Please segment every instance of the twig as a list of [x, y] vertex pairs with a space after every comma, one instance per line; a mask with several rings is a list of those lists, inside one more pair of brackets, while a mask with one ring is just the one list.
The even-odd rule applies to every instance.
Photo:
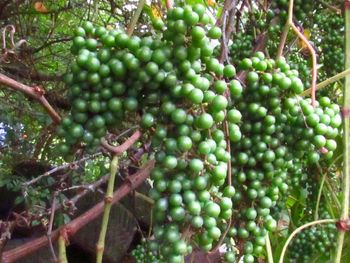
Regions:
[[137, 197], [145, 201], [151, 205], [154, 205], [154, 200], [149, 197], [148, 196], [137, 191], [135, 191], [135, 197]]
[[280, 257], [279, 261], [277, 262], [282, 263], [284, 263], [284, 257], [288, 246], [291, 241], [294, 237], [296, 235], [304, 229], [314, 225], [331, 223], [335, 223], [338, 221], [335, 219], [322, 219], [324, 220], [319, 220], [310, 222], [301, 226], [294, 230], [287, 240], [283, 247]]
[[140, 15], [146, 2], [146, 0], [139, 0], [139, 2], [136, 9], [134, 14], [127, 29], [127, 33], [130, 37], [133, 34], [134, 30], [138, 20], [139, 20]]
[[326, 173], [324, 173], [323, 174], [322, 169], [318, 162], [317, 165], [319, 171], [322, 176], [322, 177], [318, 192], [316, 205], [314, 217], [314, 220], [318, 220], [319, 215], [318, 214], [319, 210], [319, 206], [321, 198], [324, 185], [326, 177]]
[[[344, 104], [343, 105], [343, 150], [344, 154], [343, 159], [343, 172], [342, 191], [343, 199], [341, 213], [341, 220], [347, 220], [349, 217], [349, 209], [350, 187], [350, 117], [350, 76], [345, 77], [345, 83], [343, 95]], [[345, 21], [345, 68], [350, 70], [350, 1], [344, 1]], [[341, 261], [342, 252], [345, 234], [345, 231], [339, 231], [337, 240], [336, 249], [335, 263], [340, 263]]]
[[49, 103], [46, 99], [44, 95], [44, 91], [41, 88], [37, 87], [31, 87], [16, 81], [16, 80], [10, 78], [0, 73], [0, 84], [3, 84], [9, 87], [22, 92], [26, 94], [32, 98], [38, 101], [45, 109], [55, 123], [59, 123], [61, 119], [59, 115]]
[[[147, 179], [149, 175], [151, 170], [154, 166], [155, 160], [150, 161], [137, 172], [134, 174], [128, 177], [128, 181], [124, 183], [114, 192], [112, 202], [110, 203], [114, 204], [124, 197], [133, 190], [137, 188], [143, 182]], [[101, 201], [89, 210], [87, 211], [64, 226], [57, 230], [53, 231], [52, 236], [52, 240], [55, 241], [58, 239], [59, 233], [60, 230], [65, 229], [67, 230], [67, 234], [73, 235], [80, 229], [88, 223], [95, 219], [102, 213], [104, 205], [104, 201]], [[39, 249], [44, 246], [48, 243], [47, 237], [43, 236], [16, 248], [6, 251], [1, 255], [2, 263], [10, 263], [18, 261], [21, 258]]]
[[122, 144], [118, 146], [113, 146], [109, 144], [105, 138], [102, 138], [101, 141], [101, 145], [106, 149], [115, 155], [119, 155], [123, 153], [133, 145], [141, 136], [142, 135], [140, 131], [138, 130], [136, 131], [135, 131], [133, 135], [132, 135]]
[[224, 233], [221, 236], [218, 242], [214, 248], [210, 251], [210, 253], [214, 253], [213, 254], [217, 252], [221, 246], [224, 241], [225, 238], [231, 226], [232, 220], [232, 219], [231, 217], [227, 223], [227, 226]]
[[341, 15], [342, 12], [340, 11], [342, 10], [334, 6], [330, 5], [330, 4], [323, 1], [319, 1], [320, 3], [334, 12], [339, 15]]
[[220, 54], [219, 61], [222, 63], [228, 60], [228, 42], [232, 33], [234, 29], [234, 21], [237, 1], [235, 0], [225, 0], [221, 18], [217, 21], [220, 25], [222, 22], [222, 38]]
[[47, 236], [49, 244], [50, 249], [53, 259], [54, 262], [57, 262], [57, 259], [54, 248], [53, 247], [51, 236], [52, 234], [52, 230], [54, 219], [56, 208], [56, 200], [57, 194], [56, 191], [53, 195], [51, 209], [50, 219], [47, 232]]
[[[317, 90], [318, 90], [322, 89], [331, 84], [338, 81], [347, 76], [350, 74], [350, 68], [349, 68], [325, 80], [317, 85]], [[299, 96], [301, 96], [303, 97], [308, 95], [311, 93], [311, 89], [310, 88], [306, 90]]]
[[98, 156], [102, 155], [102, 153], [100, 152], [94, 154], [83, 158], [79, 160], [56, 167], [45, 173], [37, 177], [36, 177], [29, 181], [22, 184], [22, 187], [27, 187], [30, 185], [34, 184], [39, 181], [43, 178], [49, 176], [54, 173], [76, 165], [90, 159], [92, 159]]
[[307, 39], [294, 23], [293, 20], [293, 10], [294, 0], [290, 0], [289, 2], [288, 15], [287, 21], [282, 34], [280, 43], [277, 54], [277, 59], [282, 56], [283, 51], [287, 37], [289, 29], [290, 26], [292, 29], [296, 34], [305, 44], [311, 55], [312, 59], [312, 71], [311, 92], [312, 106], [316, 107], [315, 106], [316, 102], [316, 94], [317, 72], [317, 58], [315, 50], [308, 40]]

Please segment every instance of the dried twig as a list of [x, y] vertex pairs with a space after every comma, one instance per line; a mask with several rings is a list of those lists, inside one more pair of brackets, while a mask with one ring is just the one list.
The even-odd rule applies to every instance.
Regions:
[[3, 84], [9, 87], [22, 92], [34, 99], [38, 101], [45, 109], [55, 123], [59, 123], [61, 119], [59, 115], [46, 99], [44, 95], [44, 93], [45, 93], [43, 89], [39, 87], [31, 87], [19, 82], [4, 75], [0, 73], [0, 84]]
[[[114, 192], [111, 204], [115, 204], [133, 190], [137, 188], [143, 182], [148, 178], [151, 170], [154, 166], [154, 162], [153, 160], [149, 162], [133, 175], [129, 176], [127, 182], [124, 183]], [[104, 206], [104, 201], [101, 201], [92, 208], [83, 214], [59, 229], [52, 232], [52, 240], [53, 242], [57, 240], [59, 236], [59, 232], [63, 229], [65, 229], [68, 235], [73, 235], [80, 229], [88, 223], [95, 219], [102, 213]], [[48, 241], [46, 236], [43, 236], [16, 248], [9, 250], [5, 252], [1, 255], [2, 263], [10, 263], [15, 262], [27, 255], [37, 250], [46, 245], [47, 245]]]
[[49, 244], [50, 249], [53, 259], [54, 262], [57, 262], [57, 259], [54, 248], [53, 249], [52, 238], [52, 230], [54, 219], [56, 208], [56, 201], [57, 193], [54, 193], [53, 195], [51, 209], [50, 219], [47, 232], [47, 237]]
[[102, 152], [99, 152], [92, 155], [88, 156], [76, 161], [59, 166], [56, 167], [48, 171], [43, 174], [36, 177], [29, 181], [22, 184], [22, 189], [23, 187], [25, 188], [31, 185], [36, 183], [42, 179], [42, 178], [47, 177], [59, 171], [72, 167], [81, 163], [87, 160], [92, 159], [98, 156], [102, 155]]

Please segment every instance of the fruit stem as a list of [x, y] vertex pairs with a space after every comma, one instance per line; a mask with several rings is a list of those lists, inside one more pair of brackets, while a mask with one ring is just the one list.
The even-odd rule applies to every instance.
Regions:
[[310, 222], [301, 226], [294, 230], [287, 240], [283, 247], [278, 263], [283, 263], [284, 261], [284, 257], [287, 250], [287, 248], [289, 244], [296, 235], [304, 229], [309, 227], [312, 226], [319, 224], [335, 223], [338, 221], [335, 219], [321, 219], [323, 220], [318, 220]]
[[68, 263], [66, 252], [66, 242], [64, 236], [61, 232], [58, 239], [58, 240], [59, 259], [58, 260], [59, 263]]
[[107, 189], [105, 197], [105, 202], [101, 228], [98, 242], [96, 248], [96, 263], [102, 263], [103, 253], [104, 252], [105, 240], [108, 224], [110, 212], [112, 205], [111, 201], [113, 197], [113, 191], [114, 187], [115, 177], [118, 167], [119, 159], [117, 155], [114, 155], [110, 165], [110, 177], [109, 177]]
[[324, 185], [326, 177], [326, 173], [324, 173], [323, 174], [322, 169], [319, 164], [318, 162], [317, 165], [317, 166], [319, 170], [322, 177], [320, 185], [318, 192], [317, 200], [316, 205], [314, 217], [314, 220], [318, 220], [319, 214], [318, 216], [319, 210], [319, 206], [321, 198]]
[[[317, 85], [317, 90], [318, 90], [322, 89], [331, 84], [338, 81], [343, 78], [350, 74], [350, 68], [349, 68], [325, 80]], [[311, 89], [310, 88], [306, 90], [299, 96], [301, 96], [303, 97], [308, 95], [311, 93]]]
[[316, 102], [316, 95], [317, 73], [317, 58], [315, 50], [313, 47], [304, 35], [293, 22], [293, 10], [294, 0], [290, 0], [289, 2], [288, 15], [287, 21], [282, 34], [280, 43], [277, 54], [277, 59], [282, 56], [283, 51], [286, 41], [289, 29], [290, 26], [295, 33], [305, 44], [311, 55], [312, 59], [312, 71], [311, 92], [312, 106], [314, 106], [315, 108]]
[[271, 244], [268, 232], [265, 237], [266, 243], [267, 260], [268, 263], [274, 263], [273, 259], [273, 255], [272, 251]]
[[133, 17], [132, 17], [127, 29], [127, 33], [130, 37], [133, 34], [135, 27], [142, 11], [146, 1], [144, 0], [140, 0], [138, 3], [137, 8], [134, 13]]
[[[344, 89], [343, 96], [344, 100], [343, 109], [343, 147], [344, 151], [343, 162], [343, 171], [342, 194], [343, 198], [341, 216], [340, 220], [347, 220], [349, 216], [349, 207], [350, 185], [350, 139], [350, 121], [349, 117], [350, 101], [350, 76], [346, 76]], [[346, 0], [348, 1], [344, 1], [345, 19], [345, 69], [350, 69], [350, 1]], [[342, 250], [345, 236], [345, 231], [339, 231], [338, 234], [336, 249], [335, 263], [341, 263]]]

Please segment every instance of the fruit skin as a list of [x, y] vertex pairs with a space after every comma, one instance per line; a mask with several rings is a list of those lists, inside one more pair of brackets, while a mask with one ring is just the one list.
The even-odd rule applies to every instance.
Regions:
[[[325, 97], [319, 100], [319, 105], [314, 109], [308, 100], [294, 97], [304, 90], [303, 82], [283, 58], [276, 61], [267, 58], [261, 51], [234, 64], [247, 73], [246, 81], [241, 82], [234, 78], [237, 70], [234, 65], [224, 65], [217, 60], [209, 38], [221, 39], [221, 29], [211, 25], [203, 26], [209, 20], [204, 7], [198, 4], [168, 10], [168, 18], [153, 20], [159, 38], [129, 36], [123, 31], [108, 32], [103, 28], [95, 28], [89, 23], [76, 31], [74, 45], [77, 60], [72, 66], [72, 72], [66, 76], [66, 82], [71, 86], [72, 112], [69, 118], [63, 120], [58, 134], [66, 137], [65, 143], [60, 146], [63, 153], [68, 155], [72, 146], [82, 141], [84, 146], [98, 146], [100, 137], [116, 128], [123, 127], [125, 121], [138, 121], [144, 136], [151, 141], [151, 149], [155, 151], [156, 168], [152, 171], [151, 178], [153, 185], [150, 195], [155, 201], [154, 222], [163, 227], [162, 231], [154, 231], [158, 246], [152, 251], [161, 251], [166, 257], [166, 262], [179, 262], [192, 248], [182, 240], [183, 226], [192, 225], [193, 239], [206, 251], [211, 250], [225, 229], [225, 224], [231, 217], [237, 221], [236, 227], [228, 234], [235, 242], [244, 240], [243, 262], [253, 262], [256, 256], [262, 253], [266, 231], [275, 231], [277, 225], [276, 218], [293, 184], [301, 184], [294, 175], [298, 173], [292, 168], [316, 163], [331, 157], [336, 147], [336, 138], [341, 120], [337, 114], [339, 110]], [[235, 254], [229, 245], [226, 261], [235, 261]], [[231, 162], [232, 174], [232, 185], [228, 185], [229, 170], [226, 166]], [[257, 26], [264, 27], [260, 14], [251, 14], [256, 16]], [[228, 131], [224, 130], [224, 124], [228, 124]], [[330, 150], [327, 155], [320, 152]], [[249, 42], [248, 38], [241, 42]]]

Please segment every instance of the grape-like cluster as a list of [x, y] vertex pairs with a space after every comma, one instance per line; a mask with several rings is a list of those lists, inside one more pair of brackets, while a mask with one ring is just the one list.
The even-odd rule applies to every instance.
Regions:
[[156, 46], [150, 37], [141, 40], [138, 36], [129, 37], [125, 32], [118, 30], [107, 30], [103, 27], [95, 28], [90, 22], [86, 22], [83, 26], [76, 29], [73, 41], [72, 52], [76, 55], [76, 59], [71, 66], [70, 70], [65, 79], [69, 87], [69, 95], [72, 107], [70, 116], [63, 119], [58, 131], [65, 139], [65, 144], [60, 144], [60, 149], [63, 154], [67, 154], [70, 150], [71, 146], [79, 142], [84, 142], [90, 149], [100, 145], [100, 138], [106, 135], [107, 130], [119, 125], [120, 127], [125, 115], [138, 117], [137, 111], [148, 98], [138, 94], [145, 84], [152, 81], [155, 85], [160, 82], [145, 71], [140, 69], [147, 61], [156, 67], [158, 62], [166, 60], [165, 51]]
[[[308, 18], [312, 17], [312, 14], [315, 9], [315, 2], [317, 1], [311, 0], [296, 0], [294, 1], [293, 10], [293, 14], [296, 18], [296, 19], [304, 24], [306, 24], [311, 21]], [[278, 9], [280, 18], [284, 21], [287, 19], [289, 2], [288, 0], [276, 0], [278, 1], [273, 1], [273, 7]]]
[[321, 70], [322, 73], [319, 79], [323, 80], [333, 76], [338, 73], [344, 70], [344, 24], [343, 16], [333, 13], [323, 12], [319, 12], [315, 16], [315, 22], [317, 26], [314, 31], [314, 40], [317, 46], [320, 50], [319, 54], [320, 58], [320, 63], [324, 64]]
[[[283, 58], [276, 61], [264, 58], [263, 53], [256, 53], [254, 57], [244, 59], [240, 64], [240, 69], [246, 70], [246, 85], [241, 96], [232, 100], [233, 104], [238, 111], [242, 113], [241, 121], [238, 125], [242, 134], [241, 141], [231, 143], [232, 167], [234, 167], [233, 182], [236, 192], [232, 199], [233, 201], [235, 224], [232, 229], [232, 233], [238, 243], [243, 245], [244, 262], [253, 262], [255, 256], [259, 256], [262, 252], [267, 231], [273, 231], [276, 227], [280, 209], [284, 207], [283, 203], [290, 187], [299, 186], [303, 175], [301, 168], [321, 160], [331, 158], [336, 146], [335, 138], [338, 134], [338, 129], [341, 123], [339, 106], [331, 103], [329, 98], [322, 96], [313, 108], [310, 99], [304, 99], [295, 95], [302, 93], [304, 87], [296, 70], [292, 70]], [[289, 176], [292, 172], [294, 176]]]
[[253, 35], [245, 32], [237, 32], [239, 33], [235, 34], [231, 45], [229, 46], [230, 50], [230, 55], [233, 64], [236, 64], [243, 59], [252, 55], [253, 51], [253, 43], [254, 39]]
[[311, 71], [312, 65], [310, 61], [309, 57], [303, 57], [301, 53], [297, 53], [293, 52], [288, 58], [288, 61], [291, 66], [291, 68], [297, 70], [299, 74], [300, 79], [303, 81], [305, 87], [310, 87], [311, 83]]
[[[222, 31], [217, 27], [206, 28], [197, 24], [199, 20], [203, 20], [206, 16], [202, 9], [197, 4], [193, 8], [187, 7], [177, 7], [168, 11], [166, 26], [164, 36], [167, 45], [172, 47], [173, 52], [170, 61], [174, 61], [173, 85], [163, 89], [167, 95], [162, 101], [159, 109], [160, 113], [155, 130], [152, 145], [155, 151], [156, 165], [151, 174], [153, 185], [150, 195], [155, 201], [154, 212], [154, 234], [161, 253], [167, 262], [182, 262], [184, 256], [192, 251], [193, 240], [205, 251], [210, 251], [219, 240], [225, 229], [226, 225], [232, 214], [232, 197], [235, 191], [233, 187], [226, 185], [227, 169], [231, 156], [226, 144], [230, 141], [238, 141], [240, 137], [240, 131], [236, 123], [240, 122], [241, 114], [238, 110], [228, 110], [229, 102], [228, 93], [234, 96], [239, 96], [242, 91], [242, 85], [236, 80], [228, 81], [236, 75], [235, 67], [231, 65], [223, 66], [213, 55], [213, 49], [210, 44], [210, 39], [219, 39]], [[185, 25], [184, 30], [177, 32], [176, 25]], [[230, 134], [229, 139], [224, 127], [227, 123]]]
[[[190, 254], [195, 245], [205, 251], [210, 251], [223, 241], [228, 249], [224, 260], [231, 262], [243, 255], [243, 263], [250, 263], [263, 254], [266, 234], [276, 229], [279, 213], [290, 186], [299, 186], [302, 168], [323, 159], [331, 158], [336, 146], [335, 138], [341, 123], [339, 106], [331, 103], [329, 98], [322, 96], [313, 108], [310, 100], [298, 96], [304, 89], [303, 81], [298, 77], [298, 71], [291, 68], [284, 58], [277, 60], [267, 59], [261, 51], [237, 63], [243, 77], [236, 79], [236, 67], [230, 64], [223, 65], [215, 57], [212, 41], [221, 38], [221, 28], [212, 25], [204, 6], [197, 4], [192, 6], [176, 7], [168, 10], [166, 19], [153, 19], [153, 26], [157, 34], [152, 37], [129, 36], [122, 30], [107, 30], [102, 27], [95, 28], [89, 21], [76, 30], [72, 51], [77, 56], [66, 79], [68, 85], [72, 107], [70, 116], [64, 119], [58, 133], [65, 137], [65, 143], [60, 146], [62, 153], [68, 153], [73, 145], [82, 142], [91, 149], [99, 145], [101, 137], [114, 128], [135, 122], [141, 126], [144, 135], [149, 136], [156, 163], [151, 175], [153, 186], [149, 194], [154, 201], [154, 240], [149, 244], [138, 247], [133, 254], [139, 262], [183, 262], [184, 255]], [[237, 59], [242, 58], [237, 49]], [[291, 171], [295, 176], [289, 178]]]
[[[309, 262], [317, 257], [318, 258], [329, 259], [331, 256], [331, 252], [334, 248], [336, 243], [337, 230], [335, 224], [328, 224], [318, 225], [305, 229], [294, 238], [289, 248], [289, 258], [294, 262], [303, 263]], [[308, 200], [305, 213], [305, 218], [299, 223], [303, 224], [313, 220], [312, 218], [314, 211], [319, 185], [316, 180], [316, 179], [311, 176], [312, 180], [307, 179], [308, 185], [307, 184], [308, 194], [307, 196]], [[320, 204], [319, 219], [330, 219], [331, 216], [326, 207], [323, 199], [321, 199]]]
[[161, 255], [158, 255], [157, 250], [152, 249], [152, 243], [147, 241], [146, 239], [142, 239], [140, 244], [139, 244], [132, 250], [131, 254], [134, 258], [136, 262], [137, 263], [163, 263], [167, 262], [162, 259]]

